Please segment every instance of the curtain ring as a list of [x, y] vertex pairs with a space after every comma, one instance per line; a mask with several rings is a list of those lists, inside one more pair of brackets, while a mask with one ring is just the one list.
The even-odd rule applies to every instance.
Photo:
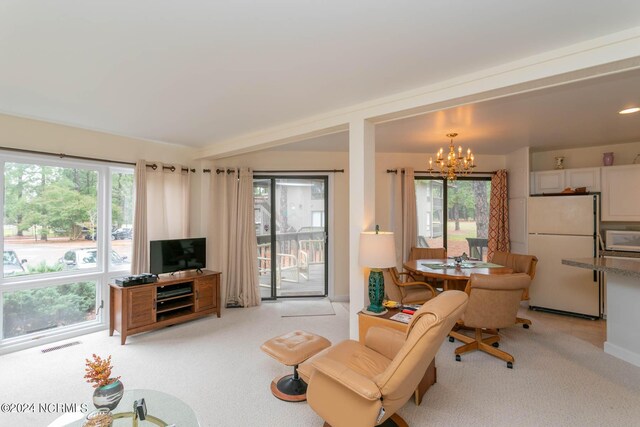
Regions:
[[151, 165], [152, 170], [156, 170], [158, 166], [157, 167], [157, 163], [156, 165], [155, 163]]
[[172, 172], [175, 172], [176, 169], [175, 166], [172, 165], [170, 168], [171, 173]]

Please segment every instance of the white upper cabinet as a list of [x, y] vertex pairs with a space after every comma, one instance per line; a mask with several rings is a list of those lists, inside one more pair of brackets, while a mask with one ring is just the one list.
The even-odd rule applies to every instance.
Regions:
[[573, 189], [582, 187], [586, 187], [586, 191], [591, 192], [601, 192], [600, 179], [601, 167], [592, 167], [589, 168], [565, 169], [565, 182], [567, 187], [571, 187]]
[[624, 166], [601, 167], [602, 181], [602, 221], [640, 221], [640, 165], [626, 165]]
[[564, 170], [552, 170], [548, 171], [534, 172], [534, 194], [553, 193], [558, 193], [565, 189], [565, 175]]
[[600, 184], [601, 178], [600, 171], [601, 167], [585, 168], [567, 169], [532, 172], [531, 177], [531, 194], [556, 193], [562, 192], [565, 188], [569, 187], [573, 189], [582, 187], [586, 187], [586, 192], [600, 192], [601, 188]]

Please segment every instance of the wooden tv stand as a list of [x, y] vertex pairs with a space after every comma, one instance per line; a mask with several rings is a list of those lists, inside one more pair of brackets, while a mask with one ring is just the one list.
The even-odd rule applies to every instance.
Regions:
[[157, 329], [199, 318], [216, 313], [220, 318], [220, 273], [204, 270], [201, 274], [195, 271], [177, 273], [173, 276], [166, 275], [162, 277], [155, 283], [124, 287], [114, 284], [110, 284], [110, 321], [109, 336], [113, 335], [115, 329], [121, 334], [121, 345], [125, 344], [127, 336], [138, 333]]

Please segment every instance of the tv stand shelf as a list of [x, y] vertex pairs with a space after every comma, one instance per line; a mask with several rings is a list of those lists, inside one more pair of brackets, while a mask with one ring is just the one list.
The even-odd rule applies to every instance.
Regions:
[[138, 333], [157, 329], [214, 314], [220, 317], [220, 273], [206, 270], [201, 272], [191, 271], [177, 273], [171, 276], [162, 277], [155, 283], [124, 287], [114, 284], [110, 284], [110, 337], [116, 329], [121, 335], [121, 345], [125, 344], [127, 336]]

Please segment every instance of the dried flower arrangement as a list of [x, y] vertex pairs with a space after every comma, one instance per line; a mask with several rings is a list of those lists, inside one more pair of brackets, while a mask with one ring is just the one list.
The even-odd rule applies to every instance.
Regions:
[[84, 378], [86, 378], [88, 383], [94, 383], [93, 387], [95, 388], [108, 385], [120, 379], [120, 376], [113, 378], [111, 376], [112, 367], [111, 362], [111, 355], [109, 355], [107, 359], [103, 359], [95, 354], [92, 354], [93, 361], [86, 359], [86, 373]]

